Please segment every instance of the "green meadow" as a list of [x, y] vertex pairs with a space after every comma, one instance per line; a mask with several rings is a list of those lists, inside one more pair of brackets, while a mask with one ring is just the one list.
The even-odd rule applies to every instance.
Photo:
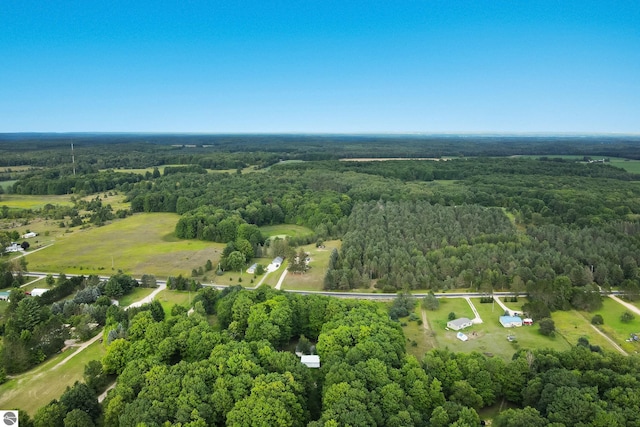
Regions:
[[0, 206], [6, 205], [10, 208], [19, 209], [30, 209], [34, 210], [43, 208], [46, 204], [68, 206], [73, 206], [69, 195], [27, 195], [5, 194], [0, 195]]
[[179, 216], [175, 214], [163, 213], [137, 214], [127, 218], [113, 222], [101, 227], [78, 230], [61, 235], [52, 246], [33, 253], [28, 256], [29, 270], [36, 271], [110, 275], [120, 270], [131, 275], [153, 274], [160, 278], [180, 275], [189, 275], [192, 269], [204, 266], [207, 260], [217, 264], [223, 244], [193, 240], [183, 240], [176, 238], [173, 231]]
[[635, 318], [631, 322], [627, 323], [622, 322], [620, 318], [623, 313], [630, 310], [610, 298], [603, 298], [603, 307], [599, 310], [589, 313], [583, 313], [583, 316], [590, 322], [593, 315], [600, 314], [603, 318], [604, 324], [597, 327], [612, 339], [626, 351], [632, 353], [640, 351], [640, 342], [626, 342], [632, 333], [636, 334], [640, 334], [640, 316], [634, 314]]
[[285, 279], [282, 285], [282, 289], [309, 290], [319, 291], [323, 290], [324, 278], [328, 267], [329, 259], [332, 249], [340, 249], [340, 241], [335, 240], [333, 241], [328, 241], [324, 243], [324, 248], [317, 248], [315, 244], [306, 245], [302, 247], [311, 259], [308, 265], [310, 268], [305, 274], [288, 274]]

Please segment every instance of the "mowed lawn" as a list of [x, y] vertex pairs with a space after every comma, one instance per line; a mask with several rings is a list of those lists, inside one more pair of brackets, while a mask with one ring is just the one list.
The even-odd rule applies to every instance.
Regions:
[[[565, 350], [570, 348], [569, 343], [559, 334], [552, 338], [541, 335], [538, 330], [537, 326], [506, 329], [499, 322], [499, 318], [504, 312], [498, 304], [481, 304], [478, 297], [471, 299], [483, 321], [483, 324], [475, 324], [463, 331], [470, 340], [463, 342], [456, 338], [457, 331], [445, 330], [448, 313], [454, 311], [457, 317], [463, 317], [474, 318], [473, 314], [466, 301], [461, 298], [453, 299], [440, 299], [440, 308], [436, 311], [427, 311], [427, 316], [430, 320], [430, 325], [433, 329], [440, 347], [447, 347], [453, 351], [468, 352], [477, 351], [489, 355], [500, 357], [506, 360], [510, 360], [514, 352], [521, 348], [551, 348], [559, 350]], [[512, 304], [506, 303], [509, 308], [516, 309], [521, 302]], [[516, 342], [509, 342], [506, 337], [514, 334]]]
[[174, 232], [175, 225], [179, 218], [178, 214], [164, 213], [148, 213], [135, 215], [100, 227], [66, 233], [58, 238], [53, 245], [28, 256], [29, 270], [36, 271], [110, 275], [120, 270], [131, 275], [153, 274], [160, 278], [180, 275], [189, 275], [192, 269], [204, 266], [208, 258], [216, 265], [224, 245], [215, 243], [195, 240], [182, 240], [175, 237]]
[[630, 353], [640, 352], [640, 342], [626, 342], [632, 333], [636, 334], [640, 334], [640, 316], [634, 313], [635, 319], [628, 323], [624, 323], [619, 319], [624, 312], [629, 311], [626, 307], [607, 297], [603, 298], [603, 307], [599, 310], [589, 313], [581, 313], [589, 322], [595, 314], [600, 314], [603, 318], [604, 324], [597, 327], [611, 338], [626, 351]]
[[304, 251], [309, 254], [310, 260], [309, 264], [310, 269], [305, 274], [297, 274], [289, 273], [286, 277], [282, 285], [282, 289], [309, 290], [319, 291], [323, 290], [324, 279], [328, 266], [330, 255], [333, 249], [340, 249], [341, 241], [335, 240], [333, 241], [328, 241], [324, 243], [325, 248], [316, 248], [315, 244], [303, 246]]
[[77, 381], [83, 381], [84, 367], [90, 360], [101, 360], [106, 351], [100, 342], [95, 342], [65, 364], [55, 369], [51, 369], [72, 353], [75, 349], [67, 351], [56, 356], [28, 372], [18, 375], [16, 379], [11, 379], [0, 386], [0, 407], [7, 409], [18, 409], [23, 410], [33, 416], [38, 409], [53, 400], [59, 398], [68, 386], [72, 386]]

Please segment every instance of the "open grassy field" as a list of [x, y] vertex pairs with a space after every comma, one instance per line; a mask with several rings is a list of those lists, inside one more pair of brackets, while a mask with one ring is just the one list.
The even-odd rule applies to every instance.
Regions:
[[[510, 329], [505, 329], [499, 322], [499, 316], [503, 314], [501, 308], [496, 304], [480, 304], [478, 298], [472, 300], [484, 323], [475, 325], [462, 331], [470, 338], [465, 343], [456, 338], [456, 331], [445, 331], [447, 316], [450, 311], [456, 312], [457, 317], [474, 317], [471, 310], [464, 299], [441, 299], [440, 308], [436, 311], [427, 311], [427, 317], [436, 337], [439, 346], [448, 348], [453, 351], [468, 352], [475, 351], [500, 357], [509, 361], [514, 352], [521, 348], [552, 348], [560, 350], [570, 349], [569, 343], [559, 334], [552, 338], [539, 334], [537, 327], [525, 327]], [[515, 335], [516, 342], [509, 342], [506, 337], [511, 334]], [[519, 303], [507, 304], [509, 308], [516, 309]]]
[[[0, 187], [2, 187], [5, 192], [6, 193], [8, 189], [14, 185], [17, 180], [8, 180], [6, 181], [0, 181]], [[0, 202], [1, 204], [1, 200], [0, 198]]]
[[3, 316], [7, 308], [9, 303], [8, 302], [4, 300], [0, 300], [0, 318]]
[[289, 224], [282, 224], [280, 225], [264, 226], [260, 228], [261, 233], [266, 236], [270, 237], [281, 236], [286, 236], [297, 237], [310, 235], [314, 234], [312, 230], [306, 227], [297, 225]]
[[26, 373], [21, 374], [16, 378], [8, 381], [0, 386], [0, 408], [13, 408], [24, 410], [32, 416], [42, 406], [59, 397], [65, 390], [67, 386], [71, 386], [77, 381], [82, 380], [85, 366], [90, 360], [100, 360], [106, 352], [104, 348], [100, 342], [95, 342], [88, 347], [78, 355], [60, 367], [52, 369], [55, 365], [68, 356], [75, 350], [69, 350], [56, 356]]
[[114, 213], [119, 210], [125, 210], [130, 208], [130, 202], [125, 202], [126, 196], [123, 194], [116, 194], [108, 192], [106, 193], [102, 193], [90, 195], [83, 198], [83, 200], [90, 201], [94, 199], [99, 196], [102, 202], [103, 206], [111, 205]]
[[4, 194], [0, 198], [0, 206], [5, 205], [10, 208], [23, 209], [39, 209], [43, 207], [47, 204], [55, 205], [72, 206], [73, 204], [70, 200], [70, 195], [28, 195]]
[[192, 269], [203, 266], [209, 258], [215, 265], [218, 261], [223, 245], [215, 243], [193, 240], [183, 240], [176, 238], [173, 231], [179, 216], [175, 214], [162, 213], [138, 214], [100, 227], [66, 233], [58, 237], [53, 245], [38, 252], [33, 253], [28, 257], [29, 269], [33, 271], [60, 272], [84, 274], [97, 274], [108, 275], [121, 270], [126, 273], [136, 275], [153, 274], [160, 278], [181, 274], [189, 275]]
[[[406, 347], [407, 353], [414, 355], [419, 360], [421, 360], [426, 352], [437, 347], [437, 343], [427, 323], [427, 330], [417, 321], [410, 321], [408, 317], [400, 319], [401, 323], [405, 323], [407, 325], [402, 327], [406, 340]], [[418, 304], [414, 310], [415, 315], [422, 320], [422, 316], [420, 304]], [[431, 312], [427, 312], [428, 315]]]
[[557, 333], [561, 334], [571, 345], [576, 345], [579, 338], [584, 337], [588, 339], [590, 344], [600, 346], [603, 350], [612, 351], [617, 351], [606, 339], [599, 334], [591, 327], [590, 320], [587, 320], [588, 314], [583, 314], [571, 309], [571, 311], [557, 311], [553, 313], [553, 319], [555, 323]]
[[[603, 318], [604, 324], [597, 327], [611, 338], [626, 351], [630, 353], [640, 352], [640, 342], [626, 342], [632, 332], [636, 334], [640, 333], [640, 316], [636, 315], [635, 319], [628, 323], [623, 323], [620, 319], [621, 315], [628, 309], [609, 298], [603, 298], [603, 307], [599, 310], [589, 313], [582, 313], [583, 317], [589, 322], [595, 314], [600, 314]], [[610, 346], [604, 347], [602, 348], [610, 348]]]
[[323, 284], [329, 261], [331, 250], [340, 248], [341, 240], [329, 241], [324, 243], [325, 248], [316, 248], [315, 244], [306, 245], [302, 247], [309, 255], [311, 259], [309, 263], [310, 270], [303, 274], [288, 274], [282, 285], [282, 289], [310, 290], [323, 291]]
[[165, 317], [169, 317], [171, 312], [171, 308], [176, 304], [183, 306], [186, 308], [190, 308], [190, 302], [194, 298], [196, 294], [195, 292], [181, 291], [177, 291], [173, 290], [165, 289], [154, 298], [162, 304], [165, 313]]

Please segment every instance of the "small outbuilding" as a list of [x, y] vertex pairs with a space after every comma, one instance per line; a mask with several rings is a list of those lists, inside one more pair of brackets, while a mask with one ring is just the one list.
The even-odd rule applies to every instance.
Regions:
[[458, 332], [456, 336], [458, 339], [464, 342], [468, 340], [468, 336], [461, 332]]
[[257, 263], [254, 263], [245, 271], [250, 274], [254, 274], [257, 268]]
[[501, 316], [499, 319], [502, 326], [506, 328], [516, 327], [520, 327], [524, 324], [521, 318], [517, 316]]
[[525, 318], [524, 320], [523, 318], [523, 325], [528, 326], [532, 326], [533, 324], [533, 319], [529, 318]]
[[36, 237], [38, 234], [34, 232], [30, 232], [28, 233], [24, 233], [26, 234], [22, 235], [22, 238], [25, 239]]
[[317, 355], [302, 355], [301, 358], [301, 362], [305, 365], [310, 368], [320, 368], [320, 357]]
[[283, 258], [281, 257], [276, 257], [271, 263], [276, 269], [280, 267], [283, 261]]
[[447, 322], [447, 327], [454, 330], [460, 330], [469, 327], [473, 325], [473, 323], [470, 319], [466, 318], [458, 318]]

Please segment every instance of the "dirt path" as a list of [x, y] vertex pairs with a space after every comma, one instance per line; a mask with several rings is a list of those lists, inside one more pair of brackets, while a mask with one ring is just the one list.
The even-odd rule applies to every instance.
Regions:
[[285, 269], [279, 279], [275, 287], [275, 289], [280, 290], [281, 288], [281, 286], [288, 272], [288, 269]]
[[640, 315], [640, 309], [633, 305], [624, 301], [616, 296], [610, 294], [609, 297], [620, 304], [624, 306], [628, 309], [636, 314]]
[[423, 323], [422, 325], [425, 332], [428, 332], [429, 330], [429, 324], [428, 324], [425, 308], [421, 309], [421, 315]]
[[114, 381], [103, 393], [98, 396], [98, 402], [101, 403], [103, 402], [107, 395], [109, 391], [115, 388], [117, 384], [118, 383]]
[[614, 341], [608, 336], [597, 328], [596, 326], [592, 325], [590, 325], [595, 331], [603, 337], [618, 351], [622, 354], [624, 355], [628, 355], [628, 353], [623, 349]]

